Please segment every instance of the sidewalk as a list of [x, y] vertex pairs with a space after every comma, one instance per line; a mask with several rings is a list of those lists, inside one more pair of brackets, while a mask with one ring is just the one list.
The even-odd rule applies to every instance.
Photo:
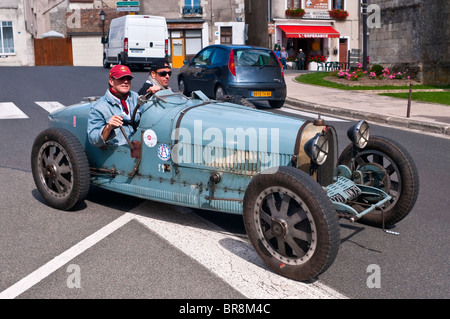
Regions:
[[407, 116], [407, 107], [408, 101], [405, 99], [383, 96], [372, 93], [349, 91], [299, 83], [294, 79], [301, 73], [287, 71], [284, 75], [287, 87], [287, 102], [293, 105], [303, 109], [325, 114], [338, 115], [358, 119], [365, 119], [371, 122], [381, 123], [450, 136], [450, 106], [439, 104], [412, 101], [409, 119]]

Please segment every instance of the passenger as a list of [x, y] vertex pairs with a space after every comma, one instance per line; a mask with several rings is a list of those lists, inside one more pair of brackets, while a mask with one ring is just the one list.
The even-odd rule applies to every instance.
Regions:
[[[120, 131], [115, 130], [121, 127], [129, 139], [134, 133], [131, 121], [131, 117], [137, 105], [138, 94], [130, 90], [131, 88], [131, 82], [133, 77], [130, 70], [127, 66], [119, 65], [115, 65], [110, 71], [108, 80], [109, 84], [109, 88], [106, 92], [104, 96], [99, 99], [95, 104], [91, 106], [88, 119], [87, 131], [89, 140], [92, 145], [99, 147], [106, 145], [121, 145], [128, 142]], [[138, 113], [135, 120], [139, 119]]]
[[146, 96], [148, 98], [152, 95], [158, 91], [162, 89], [169, 89], [169, 83], [170, 77], [172, 73], [170, 65], [166, 60], [160, 60], [154, 63], [150, 72], [147, 80], [142, 87], [138, 92], [139, 95], [144, 95], [150, 92], [152, 92]]

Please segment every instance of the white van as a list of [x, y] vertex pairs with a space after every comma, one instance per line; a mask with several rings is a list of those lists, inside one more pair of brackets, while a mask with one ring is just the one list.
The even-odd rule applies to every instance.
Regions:
[[112, 20], [108, 34], [106, 38], [102, 38], [102, 42], [105, 46], [103, 57], [103, 66], [108, 69], [111, 64], [116, 64], [144, 66], [150, 66], [155, 60], [167, 58], [168, 50], [168, 31], [165, 17], [146, 15], [127, 15]]

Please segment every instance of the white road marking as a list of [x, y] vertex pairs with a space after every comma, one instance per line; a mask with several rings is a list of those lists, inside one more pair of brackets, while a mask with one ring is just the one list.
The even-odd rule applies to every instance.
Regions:
[[28, 116], [17, 107], [14, 103], [10, 102], [0, 102], [0, 119], [19, 119], [28, 118]]
[[74, 258], [82, 253], [89, 248], [127, 223], [134, 218], [134, 215], [127, 213], [118, 218], [70, 248], [30, 274], [19, 281], [2, 292], [0, 292], [0, 299], [11, 299], [15, 298], [27, 290], [35, 285], [61, 267]]
[[[317, 118], [317, 114], [288, 108], [286, 107], [285, 107], [280, 110], [280, 111], [298, 115], [314, 118]], [[336, 118], [334, 117], [325, 116], [321, 115], [321, 118], [327, 121], [334, 122], [349, 122], [348, 120]]]
[[195, 214], [191, 213], [189, 209], [163, 204], [156, 209], [153, 201], [146, 201], [131, 212], [128, 212], [80, 242], [2, 292], [0, 292], [0, 299], [10, 299], [15, 298], [41, 281], [74, 258], [132, 220], [137, 221], [204, 266], [246, 297], [252, 299], [286, 299], [290, 298], [299, 299], [345, 299], [346, 297], [333, 289], [318, 282], [307, 284], [288, 279], [278, 275], [269, 270], [256, 253], [246, 237], [228, 233], [219, 227]]
[[345, 299], [346, 297], [333, 289], [318, 282], [307, 284], [285, 278], [270, 271], [257, 254], [247, 239], [236, 236], [225, 232], [217, 226], [194, 214], [182, 214], [172, 209], [159, 208], [157, 213], [150, 207], [145, 206], [155, 204], [149, 201], [143, 203], [135, 213], [137, 213], [136, 219], [141, 223], [211, 271], [249, 299]]
[[57, 110], [65, 107], [64, 105], [56, 101], [50, 102], [52, 101], [46, 101], [42, 102], [34, 102], [38, 105], [50, 113]]

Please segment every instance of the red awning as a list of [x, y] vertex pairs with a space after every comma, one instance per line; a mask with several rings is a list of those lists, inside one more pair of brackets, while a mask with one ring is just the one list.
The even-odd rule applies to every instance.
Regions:
[[305, 26], [283, 25], [278, 26], [286, 33], [286, 37], [291, 38], [339, 38], [340, 34], [333, 28], [329, 26]]

